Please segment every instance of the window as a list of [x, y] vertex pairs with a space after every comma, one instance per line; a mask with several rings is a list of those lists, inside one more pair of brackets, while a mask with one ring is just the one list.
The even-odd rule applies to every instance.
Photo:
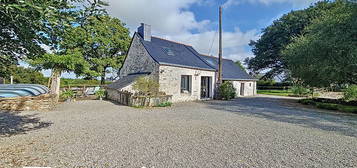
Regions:
[[182, 75], [181, 78], [181, 93], [187, 93], [191, 92], [191, 76], [189, 75]]
[[174, 53], [171, 48], [165, 47], [163, 47], [164, 52], [168, 55], [170, 56], [174, 56]]
[[251, 87], [252, 83], [249, 83], [249, 87]]

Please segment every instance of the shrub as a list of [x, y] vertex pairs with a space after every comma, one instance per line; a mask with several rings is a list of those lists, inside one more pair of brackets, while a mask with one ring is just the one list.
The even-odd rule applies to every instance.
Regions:
[[349, 86], [349, 87], [345, 89], [344, 93], [344, 97], [345, 101], [357, 101], [357, 85], [353, 85]]
[[221, 98], [227, 100], [229, 100], [235, 98], [236, 93], [232, 83], [230, 82], [225, 81], [224, 83], [220, 85], [219, 90], [220, 99]]
[[155, 107], [168, 107], [172, 105], [172, 102], [164, 102], [159, 104]]
[[66, 90], [62, 92], [60, 96], [62, 97], [60, 98], [67, 99], [71, 99], [75, 97], [75, 93], [71, 90]]
[[95, 95], [99, 98], [103, 98], [105, 96], [106, 92], [104, 89], [99, 89], [99, 90], [95, 92]]
[[334, 110], [339, 110], [339, 105], [338, 104], [324, 103], [316, 103], [316, 107], [323, 109]]
[[140, 78], [137, 78], [133, 86], [133, 89], [139, 92], [139, 94], [146, 95], [158, 95], [159, 93], [159, 83], [156, 81], [152, 79], [143, 77], [138, 77]]
[[306, 87], [295, 85], [297, 86], [293, 86], [291, 89], [292, 93], [295, 95], [301, 96], [306, 95], [309, 93], [309, 89], [305, 88]]
[[300, 99], [298, 102], [302, 104], [309, 105], [316, 105], [316, 102], [314, 100], [310, 99]]

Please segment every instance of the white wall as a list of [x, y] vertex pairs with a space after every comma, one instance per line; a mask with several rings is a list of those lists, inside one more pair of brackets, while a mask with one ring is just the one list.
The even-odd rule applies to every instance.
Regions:
[[[159, 77], [160, 91], [162, 91], [169, 95], [173, 95], [172, 100], [174, 102], [179, 102], [196, 100], [200, 100], [201, 82], [201, 76], [208, 76], [212, 78], [211, 94], [210, 94], [213, 98], [213, 93], [215, 76], [215, 72], [211, 71], [192, 69], [179, 67], [160, 65], [159, 68]], [[181, 75], [190, 75], [192, 76], [191, 87], [191, 93], [181, 93]]]
[[234, 84], [233, 85], [236, 90], [236, 96], [239, 97], [243, 97], [240, 95], [241, 83], [244, 83], [244, 95], [242, 96], [252, 96], [256, 95], [256, 81], [230, 81]]

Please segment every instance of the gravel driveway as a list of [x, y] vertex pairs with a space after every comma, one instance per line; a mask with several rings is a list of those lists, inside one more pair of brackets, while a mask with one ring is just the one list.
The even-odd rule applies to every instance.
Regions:
[[168, 108], [137, 109], [118, 105], [105, 101], [84, 101], [60, 104], [55, 111], [47, 112], [33, 112], [11, 113], [0, 112], [0, 167], [42, 166], [59, 167], [144, 167], [148, 168], [175, 167], [340, 167], [357, 167], [357, 115], [338, 113], [314, 109], [309, 109], [296, 103], [292, 100], [268, 97], [256, 97], [252, 98], [242, 98], [232, 101], [215, 101], [180, 103]]

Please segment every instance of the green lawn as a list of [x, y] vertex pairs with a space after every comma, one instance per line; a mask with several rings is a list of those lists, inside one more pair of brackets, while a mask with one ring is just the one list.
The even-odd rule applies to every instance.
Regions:
[[288, 95], [292, 94], [291, 90], [257, 90], [257, 93], [260, 94], [272, 95], [281, 96], [290, 96]]

